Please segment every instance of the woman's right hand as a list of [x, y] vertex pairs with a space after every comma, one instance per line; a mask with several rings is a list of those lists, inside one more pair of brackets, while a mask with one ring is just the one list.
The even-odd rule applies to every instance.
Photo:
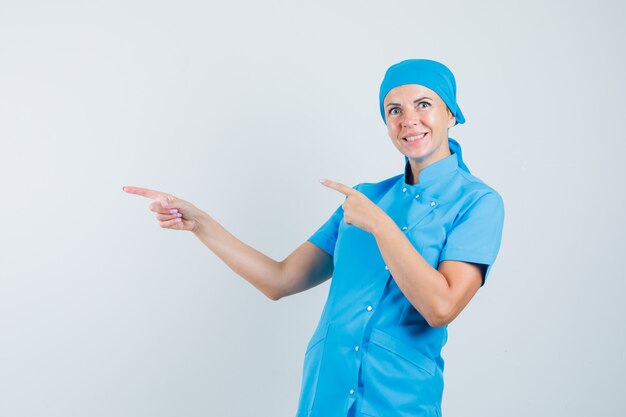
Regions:
[[149, 206], [150, 210], [156, 213], [156, 217], [159, 222], [161, 227], [164, 228], [179, 230], [185, 230], [194, 232], [198, 230], [200, 226], [199, 217], [202, 212], [192, 204], [184, 200], [175, 197], [169, 194], [149, 189], [131, 186], [124, 186], [123, 191], [132, 194], [139, 195], [154, 200]]

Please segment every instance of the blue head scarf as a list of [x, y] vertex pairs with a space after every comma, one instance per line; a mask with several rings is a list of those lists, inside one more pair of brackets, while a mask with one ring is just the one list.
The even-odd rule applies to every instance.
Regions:
[[[444, 101], [451, 113], [455, 116], [456, 124], [465, 122], [465, 118], [461, 110], [456, 101], [456, 83], [455, 78], [451, 71], [444, 65], [436, 61], [424, 59], [409, 59], [393, 65], [387, 70], [384, 78], [381, 84], [379, 94], [379, 102], [380, 112], [384, 122], [386, 123], [385, 113], [383, 103], [385, 97], [392, 88], [407, 84], [418, 84], [426, 87], [434, 91]], [[469, 173], [469, 170], [462, 159], [461, 147], [458, 142], [451, 138], [448, 138], [451, 153], [456, 153], [459, 166]]]

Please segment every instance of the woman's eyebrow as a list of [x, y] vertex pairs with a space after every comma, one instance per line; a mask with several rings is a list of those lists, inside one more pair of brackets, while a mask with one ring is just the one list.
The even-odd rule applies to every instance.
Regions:
[[[425, 99], [433, 101], [432, 100], [432, 98], [424, 96], [424, 97], [419, 98], [413, 101], [413, 103], [416, 103], [420, 101]], [[399, 103], [395, 103], [391, 102], [393, 103], [388, 103], [386, 107], [393, 106], [400, 106], [400, 104]]]

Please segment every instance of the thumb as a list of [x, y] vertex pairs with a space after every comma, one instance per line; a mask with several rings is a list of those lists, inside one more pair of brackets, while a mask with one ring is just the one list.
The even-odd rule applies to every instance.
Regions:
[[175, 202], [176, 198], [170, 195], [162, 195], [157, 199], [161, 204], [161, 206], [165, 208], [168, 208]]

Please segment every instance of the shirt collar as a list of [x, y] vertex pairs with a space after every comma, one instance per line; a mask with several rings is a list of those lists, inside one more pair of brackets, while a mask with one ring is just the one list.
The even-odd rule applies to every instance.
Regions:
[[411, 169], [408, 159], [406, 160], [403, 181], [404, 185], [413, 185], [417, 186], [435, 180], [455, 171], [459, 168], [457, 153], [450, 153], [452, 154], [424, 168], [418, 175], [418, 184], [410, 184], [406, 181]]

